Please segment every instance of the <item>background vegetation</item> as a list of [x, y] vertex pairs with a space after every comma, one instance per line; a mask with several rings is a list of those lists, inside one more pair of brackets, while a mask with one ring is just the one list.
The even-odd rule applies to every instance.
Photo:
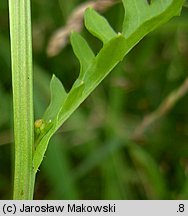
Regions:
[[[175, 18], [145, 38], [131, 52], [113, 71], [62, 127], [52, 139], [37, 177], [35, 195], [35, 199], [188, 199], [188, 95], [179, 96], [176, 104], [167, 104], [167, 112], [163, 115], [154, 112], [155, 117], [147, 127], [142, 125], [144, 117], [157, 110], [160, 104], [176, 89], [180, 88], [186, 79], [188, 70], [188, 9], [184, 8], [181, 16]], [[50, 37], [55, 30], [64, 25], [72, 10], [84, 1], [76, 0], [67, 1], [63, 0], [32, 0], [33, 49], [34, 67], [34, 81], [35, 119], [40, 118], [48, 104], [50, 96], [49, 87], [50, 78], [53, 73], [62, 81], [68, 91], [78, 75], [79, 64], [69, 44], [56, 56], [52, 58], [45, 54]], [[10, 57], [10, 46], [8, 28], [8, 10], [7, 1], [3, 0], [0, 4], [0, 199], [10, 199], [12, 191], [12, 168], [11, 164], [12, 158], [12, 103]], [[117, 4], [105, 11], [105, 15], [116, 31], [120, 29], [123, 16], [123, 8], [121, 4]], [[100, 42], [89, 34], [83, 28], [83, 33], [96, 53], [101, 46]]]

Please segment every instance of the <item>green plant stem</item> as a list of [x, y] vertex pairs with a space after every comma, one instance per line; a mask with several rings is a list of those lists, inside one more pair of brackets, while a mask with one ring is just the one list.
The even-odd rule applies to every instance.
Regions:
[[35, 176], [33, 169], [32, 163], [33, 155], [34, 131], [33, 120], [33, 86], [32, 63], [32, 46], [31, 27], [30, 4], [30, 0], [9, 0], [10, 33], [11, 43], [12, 76], [13, 96], [14, 124], [15, 155], [14, 183], [13, 199], [32, 199], [33, 195]]

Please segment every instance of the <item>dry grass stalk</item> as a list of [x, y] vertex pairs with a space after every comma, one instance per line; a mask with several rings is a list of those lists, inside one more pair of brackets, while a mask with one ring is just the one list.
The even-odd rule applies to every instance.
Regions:
[[156, 110], [149, 114], [145, 116], [142, 122], [138, 125], [133, 133], [132, 138], [135, 140], [139, 140], [143, 135], [146, 130], [155, 122], [160, 118], [166, 114], [173, 108], [177, 101], [181, 99], [188, 91], [188, 79], [187, 77], [180, 87], [170, 93], [159, 106]]

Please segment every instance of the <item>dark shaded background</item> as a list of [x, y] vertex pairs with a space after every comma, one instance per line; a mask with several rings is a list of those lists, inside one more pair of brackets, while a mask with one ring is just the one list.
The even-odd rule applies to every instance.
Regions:
[[[131, 52], [112, 72], [61, 128], [51, 141], [36, 181], [35, 199], [188, 199], [188, 95], [183, 96], [170, 110], [167, 114], [155, 121], [136, 140], [133, 136], [134, 129], [142, 122], [144, 116], [157, 109], [160, 103], [175, 89], [182, 85], [187, 76], [188, 70], [188, 8], [184, 8], [181, 16], [175, 18], [143, 39]], [[62, 82], [68, 91], [78, 75], [79, 69], [79, 64], [73, 53], [70, 45], [66, 46], [58, 56], [50, 58], [46, 55], [46, 49], [50, 37], [55, 30], [65, 24], [67, 18], [71, 11], [83, 1], [77, 0], [32, 0], [33, 49], [34, 81], [35, 119], [40, 118], [49, 102], [49, 82], [53, 72]], [[0, 199], [11, 199], [12, 187], [12, 169], [11, 162], [13, 154], [12, 149], [12, 103], [10, 57], [10, 46], [8, 28], [8, 9], [6, 0], [0, 0], [0, 7]], [[104, 14], [116, 31], [120, 31], [123, 17], [123, 8], [121, 4], [117, 4], [106, 11]], [[83, 29], [82, 33], [96, 52], [100, 49], [101, 43]]]

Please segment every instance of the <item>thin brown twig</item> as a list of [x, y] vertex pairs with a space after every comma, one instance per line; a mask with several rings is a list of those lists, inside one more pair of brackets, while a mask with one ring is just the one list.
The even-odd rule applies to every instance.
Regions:
[[83, 19], [84, 11], [89, 7], [91, 7], [100, 12], [103, 12], [113, 5], [119, 2], [119, 0], [98, 0], [96, 1], [89, 1], [80, 5], [72, 12], [67, 21], [65, 26], [62, 27], [55, 31], [55, 32], [51, 37], [48, 44], [47, 49], [47, 55], [50, 57], [57, 55], [67, 44], [69, 41], [69, 37], [72, 31], [79, 32], [80, 32], [83, 26]]
[[139, 140], [143, 135], [146, 130], [155, 122], [160, 118], [166, 114], [173, 108], [177, 101], [181, 99], [188, 91], [188, 77], [187, 77], [180, 87], [170, 93], [159, 106], [156, 110], [149, 114], [145, 116], [142, 122], [137, 126], [132, 135], [132, 138], [135, 140]]

